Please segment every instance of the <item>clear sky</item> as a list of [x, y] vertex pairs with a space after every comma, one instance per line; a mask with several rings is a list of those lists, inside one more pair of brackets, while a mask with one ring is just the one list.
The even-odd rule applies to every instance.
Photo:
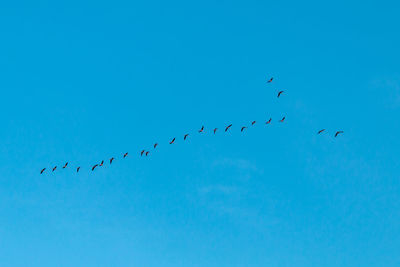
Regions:
[[[183, 266], [400, 266], [400, 164], [398, 159], [400, 148], [400, 44], [399, 1], [70, 1], [3, 1], [0, 5], [0, 171], [0, 266]], [[91, 173], [89, 166], [116, 156], [115, 162]], [[141, 149], [150, 149], [155, 141], [160, 146], [145, 159], [138, 156]], [[57, 172], [38, 174], [43, 167], [49, 168], [59, 165]], [[253, 121], [257, 124], [240, 134], [240, 127]], [[227, 135], [221, 129], [230, 122], [234, 125]], [[332, 137], [337, 129], [345, 132], [337, 138]], [[83, 167], [78, 175], [72, 168], [78, 165]], [[320, 136], [315, 133], [324, 127], [328, 131]], [[209, 132], [215, 127], [221, 130], [214, 136]], [[275, 96], [280, 89], [286, 91], [279, 99]], [[205, 134], [196, 133], [202, 124], [205, 128]], [[167, 144], [173, 136], [178, 139], [174, 145]], [[185, 144], [182, 135], [192, 133]], [[70, 166], [64, 170], [60, 168], [67, 160]], [[121, 157], [124, 152], [131, 153], [124, 161]], [[284, 123], [276, 122], [283, 116], [287, 116]], [[271, 126], [263, 124], [272, 116]], [[272, 75], [274, 83], [265, 83]]]

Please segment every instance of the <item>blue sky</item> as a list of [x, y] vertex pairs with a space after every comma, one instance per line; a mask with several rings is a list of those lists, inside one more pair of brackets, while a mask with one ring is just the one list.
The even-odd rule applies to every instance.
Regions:
[[[328, 3], [321, 1], [84, 1], [11, 1], [0, 4], [0, 120], [0, 266], [355, 266], [400, 266], [400, 165], [397, 159], [399, 150], [400, 70], [399, 4], [395, 1], [339, 1]], [[90, 172], [89, 167], [112, 156], [117, 158], [113, 165]], [[61, 165], [69, 160], [70, 168], [40, 175], [41, 168]], [[161, 145], [145, 160], [138, 155], [142, 149], [150, 149], [155, 141]], [[222, 128], [230, 122], [234, 125], [229, 133], [209, 134], [213, 127]], [[248, 124], [257, 119], [257, 125], [240, 134], [240, 126]], [[343, 135], [333, 139], [335, 130], [344, 130]], [[185, 144], [182, 139], [187, 131], [192, 134]], [[78, 165], [83, 167], [78, 175], [71, 168]], [[204, 124], [206, 131], [202, 136], [196, 132]], [[327, 133], [317, 136], [316, 131], [326, 127]], [[279, 100], [275, 96], [280, 89], [286, 91]], [[270, 117], [274, 119], [268, 127], [262, 123]], [[177, 137], [176, 145], [167, 144], [172, 137]], [[273, 84], [266, 84], [266, 78], [275, 77]], [[286, 116], [285, 124], [276, 123], [282, 116]], [[129, 151], [130, 156], [122, 161], [122, 153]]]

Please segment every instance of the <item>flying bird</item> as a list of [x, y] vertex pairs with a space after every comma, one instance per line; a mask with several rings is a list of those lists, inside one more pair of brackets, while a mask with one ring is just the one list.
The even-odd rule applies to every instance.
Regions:
[[184, 140], [186, 140], [189, 135], [190, 134], [185, 134], [184, 136]]
[[68, 164], [68, 163], [67, 161], [63, 167], [64, 170], [67, 166]]
[[52, 172], [54, 172], [57, 168], [57, 166], [55, 166], [54, 168], [53, 166]]
[[99, 165], [99, 166], [103, 166], [104, 162], [104, 160], [102, 160], [100, 164]]
[[256, 122], [257, 121], [252, 121], [251, 125], [254, 125]]
[[150, 152], [148, 151], [145, 153], [145, 154], [147, 157]]
[[92, 168], [92, 171], [94, 171], [94, 170], [98, 165], [99, 164], [95, 164]]
[[123, 158], [126, 158], [128, 154], [128, 152], [126, 152], [123, 156]]
[[158, 143], [155, 143], [153, 147], [154, 147], [154, 150], [158, 145]]
[[248, 127], [243, 126], [241, 129], [241, 132], [244, 132], [242, 131]]
[[204, 131], [204, 126], [202, 126], [200, 130], [198, 132], [200, 133]]
[[271, 77], [267, 82], [267, 83], [271, 83], [273, 81], [273, 77]]
[[77, 167], [77, 172], [79, 172], [80, 168], [81, 167]]
[[218, 128], [215, 128], [213, 131], [215, 135]]
[[266, 123], [266, 124], [270, 124], [272, 120], [272, 118], [270, 118]]
[[145, 152], [145, 150], [142, 150], [140, 154], [141, 154], [142, 157]]
[[169, 144], [173, 144], [175, 140], [175, 138], [173, 138], [169, 143]]
[[343, 133], [343, 131], [338, 131], [335, 133], [335, 137], [339, 136], [338, 135]]
[[324, 129], [322, 129], [318, 131], [318, 134], [320, 134], [326, 130]]
[[279, 91], [278, 94], [277, 98], [278, 97], [279, 99], [280, 96], [284, 91]]
[[41, 174], [47, 169], [45, 168], [43, 168], [40, 173]]
[[225, 132], [227, 132], [232, 125], [231, 123], [230, 125], [229, 125], [225, 128]]
[[280, 121], [280, 122], [284, 122], [285, 118], [284, 116]]
[[110, 159], [110, 164], [112, 164], [112, 163], [115, 158], [113, 157], [111, 158]]

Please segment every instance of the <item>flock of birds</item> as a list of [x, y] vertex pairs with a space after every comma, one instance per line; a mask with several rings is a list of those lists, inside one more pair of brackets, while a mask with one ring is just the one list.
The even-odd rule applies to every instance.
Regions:
[[[91, 171], [93, 171], [97, 168], [103, 166], [105, 162], [103, 160], [99, 163], [97, 163], [92, 166], [91, 167]], [[146, 150], [142, 150], [141, 152], [140, 150], [140, 156], [145, 156], [145, 157], [149, 156], [150, 152], [150, 151]], [[232, 124], [228, 124], [230, 125], [225, 126], [224, 131], [227, 133], [232, 126]], [[183, 135], [183, 140], [186, 141], [189, 136], [189, 132]], [[198, 133], [203, 133], [206, 127], [202, 126], [198, 131]], [[174, 144], [175, 140], [176, 142], [176, 136], [169, 141], [170, 145]], [[344, 132], [342, 131], [336, 131], [334, 137], [336, 137]], [[284, 92], [284, 91], [279, 91], [277, 95], [279, 99]], [[317, 132], [317, 134], [321, 134], [326, 131], [326, 129], [322, 129]], [[109, 160], [109, 164], [112, 164], [115, 159], [116, 158], [112, 157]], [[264, 123], [268, 125], [272, 122], [272, 118], [268, 118], [270, 119]], [[286, 117], [285, 116], [279, 120], [280, 124], [284, 122]], [[242, 126], [240, 130], [242, 133], [246, 128], [247, 130], [247, 126]], [[128, 156], [128, 152], [125, 152], [122, 156], [122, 158], [126, 158]], [[62, 169], [63, 169], [67, 168], [69, 163], [67, 162], [63, 165]], [[272, 82], [274, 78], [272, 77], [267, 80], [267, 84]], [[40, 174], [43, 174], [47, 169], [48, 168], [45, 168], [41, 169]], [[213, 134], [217, 134], [218, 128], [214, 128], [213, 130]], [[57, 170], [57, 166], [55, 166], [50, 170], [53, 172]], [[80, 172], [81, 166], [77, 166], [79, 167], [76, 167], [76, 172]], [[157, 149], [158, 143], [153, 144], [153, 149]], [[256, 121], [255, 120], [251, 122], [251, 126], [255, 125]]]

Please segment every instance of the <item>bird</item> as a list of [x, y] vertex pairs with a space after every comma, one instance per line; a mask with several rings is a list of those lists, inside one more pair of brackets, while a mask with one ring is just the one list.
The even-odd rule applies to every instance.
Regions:
[[95, 164], [92, 168], [92, 171], [94, 171], [94, 170], [98, 165], [99, 164]]
[[231, 123], [230, 125], [229, 125], [225, 128], [225, 132], [227, 132], [232, 125]]
[[64, 170], [67, 166], [68, 164], [68, 163], [67, 161], [63, 167]]
[[153, 145], [154, 149], [158, 146], [158, 143], [156, 143]]
[[335, 133], [335, 137], [336, 137], [340, 134], [344, 132], [342, 131], [338, 131]]
[[141, 154], [142, 157], [145, 152], [145, 150], [142, 150], [140, 154]]
[[128, 152], [126, 152], [123, 156], [123, 158], [126, 158], [128, 154]]
[[147, 157], [150, 152], [148, 151], [145, 153], [145, 154]]
[[284, 116], [280, 121], [280, 122], [284, 122], [285, 118]]
[[52, 172], [54, 172], [57, 168], [57, 166], [55, 166], [54, 168], [53, 166]]
[[273, 79], [273, 77], [271, 77], [267, 82], [267, 83], [271, 83]]
[[173, 144], [175, 140], [175, 138], [173, 138], [169, 143], [169, 144]]
[[318, 134], [320, 134], [326, 130], [324, 129], [322, 129], [318, 131]]
[[185, 134], [184, 136], [184, 140], [186, 140], [189, 135], [190, 134]]
[[103, 166], [104, 160], [102, 160], [100, 164], [99, 165], [99, 166]]
[[200, 130], [198, 132], [200, 133], [204, 131], [204, 126], [202, 126]]
[[213, 131], [214, 134], [216, 134], [216, 131], [219, 129], [217, 128], [216, 127]]
[[256, 122], [257, 121], [252, 121], [251, 125], [254, 125]]
[[244, 126], [241, 128], [241, 132], [244, 132], [242, 131], [248, 127]]
[[41, 175], [46, 169], [47, 168], [43, 168], [40, 172]]
[[277, 98], [278, 97], [279, 99], [280, 96], [284, 91], [279, 91], [278, 94]]
[[81, 167], [77, 167], [77, 172], [79, 172], [80, 168]]
[[110, 164], [112, 164], [112, 163], [115, 158], [113, 157], [111, 158], [110, 159]]
[[272, 120], [272, 118], [270, 118], [266, 123], [266, 124], [270, 124]]

